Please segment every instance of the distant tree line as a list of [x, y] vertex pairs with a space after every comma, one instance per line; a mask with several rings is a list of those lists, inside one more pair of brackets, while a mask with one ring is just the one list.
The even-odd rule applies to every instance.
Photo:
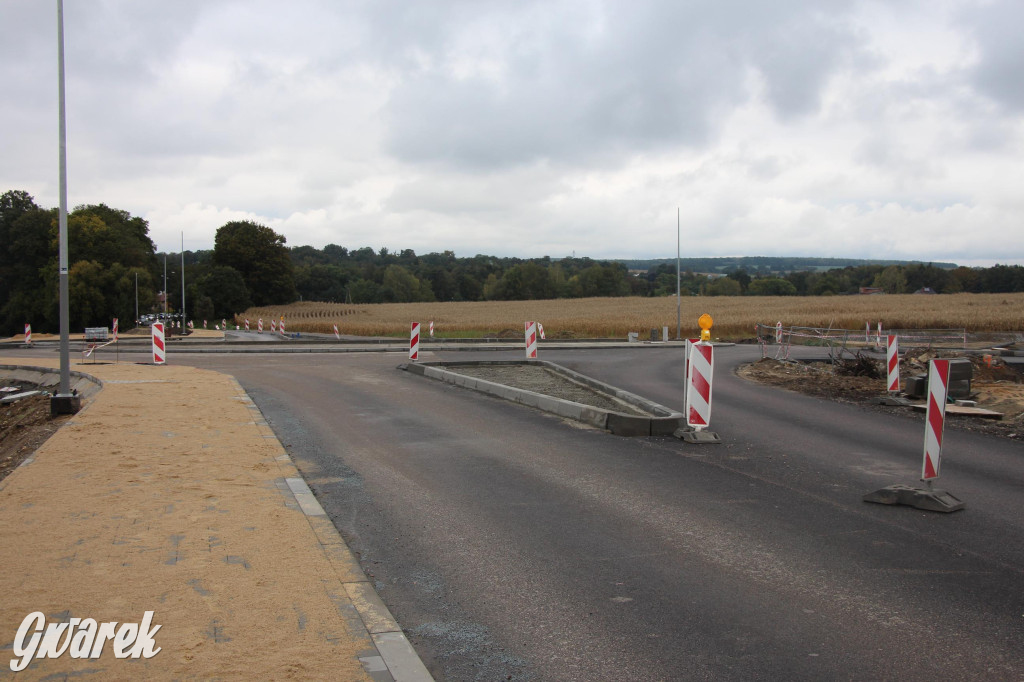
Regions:
[[[811, 296], [856, 294], [865, 289], [873, 289], [892, 294], [911, 293], [930, 290], [935, 293], [1007, 293], [1024, 291], [1024, 267], [1017, 265], [998, 265], [988, 268], [955, 267], [951, 269], [930, 264], [912, 264], [908, 265], [860, 265], [820, 272], [797, 271], [786, 274], [753, 277], [743, 270], [736, 270], [723, 277], [711, 279], [704, 278], [697, 287], [691, 287], [691, 292], [707, 295], [772, 295]], [[662, 264], [661, 268], [664, 272], [669, 267]]]
[[[644, 270], [628, 270], [625, 262], [549, 257], [526, 259], [480, 255], [458, 258], [450, 251], [420, 255], [408, 249], [397, 252], [366, 247], [351, 250], [340, 245], [287, 247], [284, 237], [253, 221], [232, 221], [217, 229], [212, 250], [156, 254], [146, 220], [100, 204], [79, 206], [69, 213], [69, 302], [71, 329], [109, 325], [116, 316], [126, 329], [135, 317], [136, 291], [140, 314], [163, 310], [164, 266], [167, 270], [166, 302], [169, 313], [181, 311], [181, 278], [184, 273], [187, 317], [197, 321], [225, 319], [252, 306], [284, 304], [299, 300], [361, 304], [395, 302], [515, 300], [558, 298], [674, 295], [678, 284], [674, 261], [662, 261]], [[833, 295], [857, 293], [863, 287], [874, 287], [889, 293], [910, 293], [927, 287], [939, 293], [1024, 291], [1024, 266], [997, 265], [990, 268], [942, 267], [931, 264], [859, 264], [823, 271], [763, 272], [752, 274], [738, 267], [725, 275], [685, 271], [678, 277], [682, 295]], [[0, 196], [0, 332], [7, 335], [21, 332], [26, 322], [39, 332], [58, 330], [57, 249], [57, 209], [39, 207], [25, 191], [8, 191]]]

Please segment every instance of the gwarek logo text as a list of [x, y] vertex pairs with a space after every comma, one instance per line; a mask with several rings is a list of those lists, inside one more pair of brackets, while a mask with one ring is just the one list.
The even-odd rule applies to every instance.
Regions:
[[17, 631], [12, 650], [18, 658], [10, 660], [10, 670], [17, 672], [25, 669], [33, 658], [57, 658], [67, 653], [72, 658], [99, 659], [108, 640], [113, 642], [112, 647], [116, 658], [151, 658], [161, 651], [161, 647], [156, 647], [154, 637], [161, 625], [151, 626], [154, 611], [145, 611], [141, 624], [109, 622], [99, 623], [91, 618], [70, 618], [67, 622], [47, 623], [43, 612], [33, 612], [24, 619]]

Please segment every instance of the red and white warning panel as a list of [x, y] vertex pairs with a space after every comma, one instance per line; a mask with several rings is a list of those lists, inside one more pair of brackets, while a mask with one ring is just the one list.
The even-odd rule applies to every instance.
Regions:
[[419, 345], [420, 339], [420, 323], [418, 322], [411, 323], [409, 359], [414, 361], [418, 360]]
[[163, 323], [156, 322], [151, 325], [152, 335], [153, 364], [165, 364], [166, 360], [165, 337]]
[[250, 323], [248, 318], [245, 318], [244, 322], [245, 326], [245, 329], [248, 333], [250, 330]]
[[687, 424], [697, 430], [701, 430], [709, 426], [711, 415], [713, 372], [714, 365], [713, 346], [707, 343], [696, 343], [691, 346], [687, 372], [686, 413]]
[[32, 342], [31, 338], [32, 334], [31, 329], [31, 325], [26, 323], [24, 327], [24, 334], [25, 340], [24, 338], [26, 344], [31, 344]]
[[118, 340], [118, 318], [113, 318], [112, 331], [112, 340], [117, 343]]
[[338, 327], [336, 323], [334, 324], [333, 325], [333, 331], [336, 338], [336, 340], [340, 340], [340, 335]]
[[537, 322], [529, 321], [525, 323], [525, 351], [527, 359], [537, 359]]
[[887, 335], [887, 388], [888, 392], [894, 394], [899, 393], [900, 389], [899, 370], [899, 357], [898, 338], [894, 335]]
[[938, 478], [940, 472], [941, 450], [943, 436], [945, 407], [948, 391], [949, 360], [933, 359], [930, 364], [928, 386], [928, 400], [926, 416], [923, 465], [921, 480], [928, 481]]
[[258, 333], [262, 333], [263, 331], [263, 322], [262, 318], [258, 318], [257, 325], [257, 329]]

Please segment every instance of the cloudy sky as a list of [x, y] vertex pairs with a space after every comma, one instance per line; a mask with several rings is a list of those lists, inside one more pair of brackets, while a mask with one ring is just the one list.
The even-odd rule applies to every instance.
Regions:
[[[1024, 262], [1024, 39], [1024, 4], [1017, 0], [941, 0], [866, 2], [835, 0], [435, 0], [174, 0], [65, 0], [69, 204], [104, 203], [146, 218], [159, 250], [193, 249], [212, 248], [215, 229], [231, 219], [252, 219], [271, 226], [293, 245], [309, 244], [520, 256], [675, 257], [678, 207], [686, 256], [789, 255], [938, 260], [981, 265]], [[58, 205], [56, 0], [0, 0], [0, 190], [24, 189], [47, 208]]]

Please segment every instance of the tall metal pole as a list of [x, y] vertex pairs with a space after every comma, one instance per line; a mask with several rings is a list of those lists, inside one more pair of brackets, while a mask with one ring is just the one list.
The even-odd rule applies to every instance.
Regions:
[[166, 319], [168, 307], [167, 297], [168, 299], [167, 284], [167, 257], [165, 252], [164, 265], [164, 273], [163, 280], [164, 278], [163, 295], [164, 301], [163, 310], [165, 319], [164, 322], [165, 326], [167, 323]]
[[77, 413], [77, 399], [70, 394], [69, 330], [68, 249], [66, 154], [65, 84], [64, 57], [63, 0], [57, 0], [58, 26], [58, 65], [59, 149], [59, 277], [60, 375], [59, 388], [56, 401], [51, 401], [51, 413]]
[[181, 234], [181, 281], [182, 291], [181, 314], [181, 333], [185, 334], [186, 324], [185, 287], [185, 266], [184, 259], [183, 236], [183, 231]]
[[681, 300], [680, 267], [680, 227], [681, 223], [680, 214], [680, 208], [677, 206], [677, 333], [676, 340], [681, 340]]
[[136, 325], [140, 324], [139, 323], [139, 319], [138, 294], [138, 271], [135, 274], [135, 317]]

